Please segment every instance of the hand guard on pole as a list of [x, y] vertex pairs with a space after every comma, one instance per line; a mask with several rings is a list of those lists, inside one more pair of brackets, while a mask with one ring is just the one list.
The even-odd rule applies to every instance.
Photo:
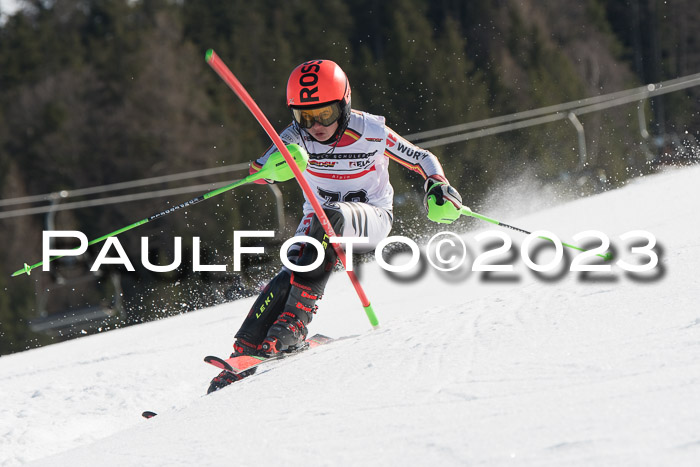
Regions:
[[430, 176], [426, 181], [424, 187], [425, 193], [424, 202], [424, 206], [429, 219], [434, 222], [450, 224], [459, 218], [463, 213], [462, 199], [458, 191], [453, 187], [449, 183], [444, 177], [438, 176]]

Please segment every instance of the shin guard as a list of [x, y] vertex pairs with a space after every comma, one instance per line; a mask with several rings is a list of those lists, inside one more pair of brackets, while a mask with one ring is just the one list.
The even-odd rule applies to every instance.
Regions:
[[267, 334], [270, 327], [284, 310], [291, 287], [290, 281], [291, 277], [289, 271], [283, 270], [274, 277], [263, 290], [253, 305], [235, 337], [244, 340], [258, 347]]

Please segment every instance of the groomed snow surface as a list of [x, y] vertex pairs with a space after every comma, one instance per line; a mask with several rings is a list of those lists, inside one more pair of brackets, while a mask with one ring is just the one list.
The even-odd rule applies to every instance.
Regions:
[[[700, 465], [700, 167], [695, 166], [637, 179], [624, 188], [521, 217], [499, 219], [529, 230], [547, 229], [569, 242], [576, 233], [593, 229], [608, 234], [620, 258], [636, 264], [648, 261], [618, 236], [641, 228], [658, 238], [659, 265], [647, 274], [629, 274], [614, 264], [611, 273], [566, 273], [538, 278], [518, 256], [524, 236], [512, 231], [515, 256], [501, 255], [493, 261], [515, 264], [515, 273], [470, 273], [471, 257], [464, 268], [446, 275], [429, 267], [420, 278], [401, 283], [371, 262], [360, 269], [362, 283], [379, 317], [381, 329], [372, 331], [345, 273], [334, 274], [309, 332], [348, 338], [271, 365], [254, 376], [208, 396], [203, 395], [217, 370], [201, 361], [206, 354], [228, 355], [235, 331], [253, 303], [251, 298], [155, 322], [62, 343], [0, 358], [0, 465], [58, 466], [383, 465], [625, 465]], [[483, 230], [464, 233], [463, 238], [473, 251], [484, 249], [474, 235], [499, 228], [486, 223]], [[144, 409], [160, 413], [151, 421], [140, 418]], [[552, 250], [544, 250], [537, 261], [544, 264]], [[483, 214], [499, 218], [497, 209]]]

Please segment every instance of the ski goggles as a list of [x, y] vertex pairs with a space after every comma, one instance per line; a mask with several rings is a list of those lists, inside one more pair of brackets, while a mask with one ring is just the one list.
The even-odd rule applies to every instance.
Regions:
[[313, 127], [314, 123], [317, 122], [326, 128], [331, 125], [339, 119], [341, 113], [339, 101], [334, 103], [315, 108], [297, 107], [292, 107], [292, 111], [295, 121], [303, 128], [307, 129]]

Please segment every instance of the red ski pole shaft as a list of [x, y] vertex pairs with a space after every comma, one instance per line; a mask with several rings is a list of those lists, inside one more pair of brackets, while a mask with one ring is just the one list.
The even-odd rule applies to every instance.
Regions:
[[[206, 61], [242, 101], [259, 122], [289, 165], [295, 177], [311, 204], [322, 226], [329, 237], [337, 237], [327, 217], [313, 191], [287, 149], [285, 145], [262, 111], [232, 72], [213, 50], [209, 49], [206, 54]], [[354, 272], [345, 269], [362, 304], [369, 320], [373, 327], [377, 327], [379, 323], [368, 298]], [[336, 243], [331, 243], [344, 267], [346, 263], [345, 253], [340, 245]]]

